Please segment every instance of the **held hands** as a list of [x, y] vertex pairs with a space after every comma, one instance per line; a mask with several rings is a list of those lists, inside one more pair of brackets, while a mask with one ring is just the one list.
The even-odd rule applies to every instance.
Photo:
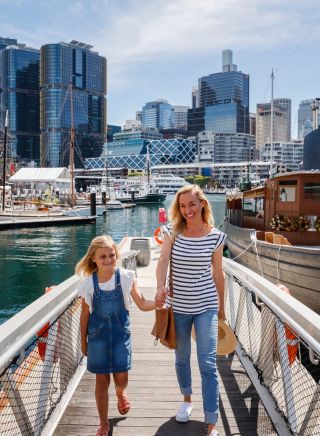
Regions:
[[168, 295], [168, 290], [164, 285], [163, 287], [158, 289], [155, 298], [155, 304], [156, 308], [161, 308], [165, 304], [167, 293]]

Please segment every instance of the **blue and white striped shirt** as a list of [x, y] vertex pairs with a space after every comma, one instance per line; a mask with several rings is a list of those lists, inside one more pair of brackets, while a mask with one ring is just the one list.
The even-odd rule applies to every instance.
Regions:
[[[218, 309], [218, 299], [216, 287], [212, 275], [212, 255], [225, 241], [226, 235], [222, 232], [216, 229], [212, 229], [208, 234], [202, 237], [186, 237], [180, 234], [176, 235], [172, 248], [172, 268], [173, 290], [173, 311], [179, 313], [198, 314], [210, 309]], [[171, 236], [172, 232], [172, 224], [163, 227], [164, 232]]]

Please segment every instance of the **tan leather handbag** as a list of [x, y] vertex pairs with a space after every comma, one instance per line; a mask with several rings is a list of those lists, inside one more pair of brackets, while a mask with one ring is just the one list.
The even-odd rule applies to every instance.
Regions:
[[155, 344], [159, 340], [161, 344], [165, 346], [170, 349], [176, 349], [176, 334], [174, 320], [174, 315], [172, 306], [173, 296], [172, 270], [172, 260], [170, 255], [170, 266], [169, 283], [169, 287], [170, 307], [164, 307], [159, 309], [155, 309], [155, 323], [153, 328], [151, 334], [156, 337]]

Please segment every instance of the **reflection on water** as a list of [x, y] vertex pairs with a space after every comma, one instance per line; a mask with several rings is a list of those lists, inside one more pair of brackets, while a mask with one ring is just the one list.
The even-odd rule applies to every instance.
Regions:
[[[130, 236], [151, 236], [158, 225], [158, 205], [153, 206], [137, 206], [132, 209], [117, 210], [111, 211], [105, 216], [98, 218], [96, 224], [74, 226], [21, 229], [4, 231], [0, 232], [0, 269], [1, 273], [0, 296], [0, 324], [43, 294], [45, 287], [58, 284], [65, 280], [73, 274], [76, 262], [84, 255], [92, 238], [99, 234], [109, 233], [118, 243], [126, 233]], [[218, 196], [210, 195], [209, 199], [213, 208], [215, 217], [215, 226], [218, 227], [223, 222], [225, 201], [224, 196]], [[168, 210], [172, 197], [168, 197], [164, 205]]]

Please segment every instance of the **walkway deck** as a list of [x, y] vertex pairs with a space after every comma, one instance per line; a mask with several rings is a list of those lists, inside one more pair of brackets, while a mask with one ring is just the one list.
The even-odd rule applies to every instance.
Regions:
[[[196, 360], [195, 346], [193, 342], [192, 359], [193, 383], [193, 401], [194, 407], [191, 421], [187, 424], [175, 423], [174, 416], [181, 401], [181, 396], [176, 379], [174, 365], [174, 353], [160, 345], [154, 347], [153, 338], [150, 334], [154, 319], [153, 312], [144, 313], [134, 307], [131, 311], [133, 346], [133, 368], [129, 375], [129, 386], [127, 391], [131, 404], [131, 410], [124, 418], [118, 413], [113, 386], [110, 387], [110, 408], [109, 412], [112, 429], [111, 434], [115, 436], [149, 436], [153, 435], [160, 436], [192, 436], [205, 434], [205, 428], [203, 420], [200, 377]], [[218, 364], [221, 396], [220, 401], [220, 415], [218, 426], [220, 436], [243, 435], [247, 436], [262, 435], [277, 435], [251, 382], [235, 354], [228, 357], [218, 357]], [[94, 375], [86, 372], [76, 390], [58, 426], [54, 432], [54, 436], [95, 435], [99, 421], [94, 399]], [[146, 298], [153, 298], [155, 286], [155, 264], [157, 260], [158, 254], [153, 252], [150, 267], [138, 269], [138, 282], [141, 290]]]

